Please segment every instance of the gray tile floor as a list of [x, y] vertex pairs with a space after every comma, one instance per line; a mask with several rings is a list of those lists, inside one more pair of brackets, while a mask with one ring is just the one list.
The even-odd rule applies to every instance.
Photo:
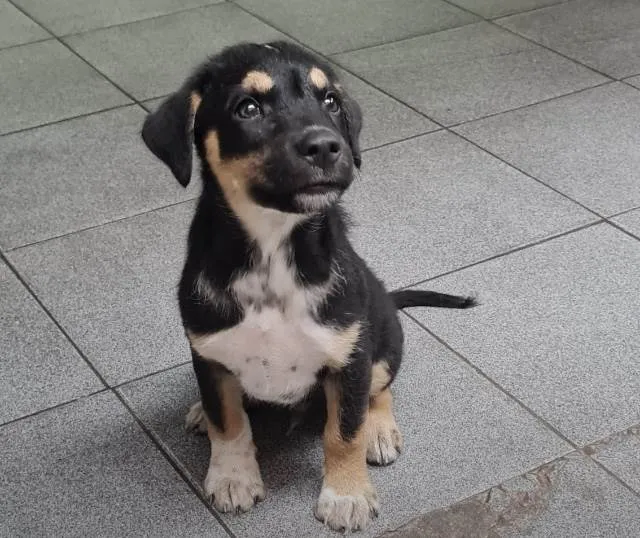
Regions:
[[313, 519], [311, 507], [319, 490], [322, 458], [317, 420], [288, 437], [283, 413], [257, 408], [252, 415], [268, 497], [251, 512], [240, 516], [219, 515], [204, 501], [200, 484], [207, 466], [208, 442], [183, 430], [184, 415], [197, 394], [174, 298], [197, 184], [184, 191], [142, 145], [138, 133], [143, 116], [180, 83], [191, 66], [219, 48], [239, 40], [295, 39], [333, 61], [365, 111], [363, 173], [345, 199], [355, 221], [353, 243], [391, 288], [421, 286], [455, 292], [479, 292], [483, 305], [469, 312], [411, 310], [402, 316], [407, 338], [406, 360], [395, 386], [398, 419], [406, 441], [405, 451], [393, 467], [371, 470], [383, 505], [381, 515], [362, 536], [433, 537], [528, 536], [552, 537], [640, 536], [640, 4], [637, 0], [361, 0], [320, 2], [309, 0], [153, 0], [102, 2], [95, 0], [0, 0], [0, 537], [45, 536], [333, 536]]

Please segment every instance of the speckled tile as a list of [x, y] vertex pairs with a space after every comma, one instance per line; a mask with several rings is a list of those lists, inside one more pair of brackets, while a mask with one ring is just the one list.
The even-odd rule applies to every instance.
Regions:
[[638, 312], [640, 308], [640, 281], [636, 272], [640, 264], [640, 242], [607, 224], [599, 224], [429, 282], [429, 287], [440, 290], [477, 290], [483, 303], [481, 307], [459, 314], [437, 309], [413, 309], [412, 314], [501, 385], [579, 445], [595, 441], [640, 421], [640, 336]]

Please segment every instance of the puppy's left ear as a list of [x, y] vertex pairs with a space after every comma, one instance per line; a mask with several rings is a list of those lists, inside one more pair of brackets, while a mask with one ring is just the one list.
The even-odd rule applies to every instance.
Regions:
[[192, 167], [193, 121], [201, 97], [186, 85], [164, 101], [157, 109], [146, 117], [141, 133], [143, 140], [152, 153], [166, 164], [183, 187], [187, 186], [191, 178]]
[[359, 137], [362, 126], [362, 114], [361, 109], [356, 101], [343, 92], [342, 95], [342, 106], [344, 114], [349, 144], [352, 152], [354, 165], [359, 169], [361, 165], [361, 154], [359, 141]]

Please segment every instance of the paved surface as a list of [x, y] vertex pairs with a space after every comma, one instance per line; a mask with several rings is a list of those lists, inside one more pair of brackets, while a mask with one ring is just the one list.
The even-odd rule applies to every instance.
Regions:
[[0, 536], [200, 536], [275, 537], [332, 536], [311, 515], [320, 486], [321, 456], [317, 420], [286, 439], [284, 416], [258, 409], [253, 416], [268, 498], [248, 515], [219, 516], [203, 502], [200, 484], [207, 466], [208, 442], [183, 430], [184, 415], [197, 394], [174, 298], [197, 181], [184, 191], [140, 143], [138, 132], [145, 113], [179, 85], [191, 66], [223, 46], [241, 40], [297, 39], [337, 64], [365, 112], [363, 173], [345, 198], [355, 220], [354, 243], [390, 287], [419, 285], [452, 292], [479, 292], [484, 305], [467, 312], [413, 310], [402, 316], [407, 336], [406, 361], [395, 386], [398, 418], [407, 446], [396, 465], [371, 471], [382, 501], [381, 517], [361, 536], [478, 537], [482, 536], [635, 537], [640, 535], [640, 8], [639, 0], [241, 0], [215, 3], [208, 0], [0, 0]]

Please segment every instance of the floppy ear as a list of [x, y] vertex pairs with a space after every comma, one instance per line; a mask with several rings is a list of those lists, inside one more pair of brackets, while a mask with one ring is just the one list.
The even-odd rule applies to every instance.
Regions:
[[345, 93], [343, 93], [342, 106], [344, 113], [348, 137], [348, 141], [352, 152], [354, 165], [359, 169], [361, 165], [361, 154], [360, 150], [359, 137], [362, 126], [362, 116], [361, 109], [357, 102]]
[[153, 112], [146, 117], [141, 133], [143, 140], [152, 153], [167, 165], [181, 185], [186, 187], [190, 181], [192, 169], [193, 118], [200, 100], [198, 95], [185, 86], [167, 99]]

